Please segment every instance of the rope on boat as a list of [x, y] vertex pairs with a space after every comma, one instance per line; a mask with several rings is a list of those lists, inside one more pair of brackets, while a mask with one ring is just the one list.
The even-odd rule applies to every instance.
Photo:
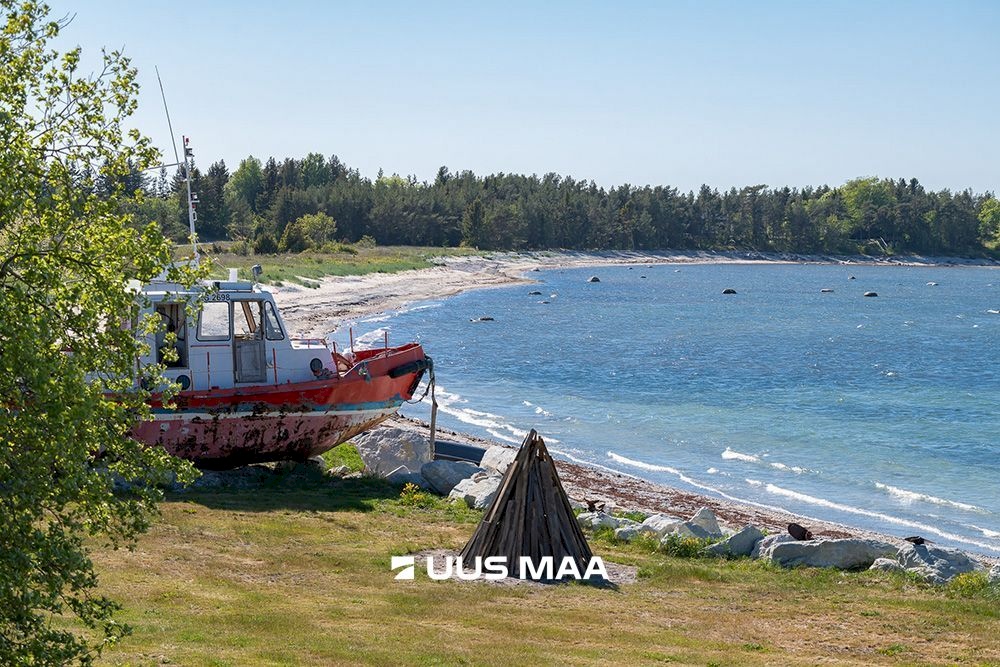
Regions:
[[430, 356], [426, 356], [428, 375], [428, 383], [419, 399], [405, 401], [408, 403], [414, 404], [422, 402], [430, 392], [431, 400], [430, 439], [430, 445], [432, 456], [434, 455], [436, 438], [436, 421], [438, 406], [435, 393], [436, 385], [436, 380], [433, 360]]

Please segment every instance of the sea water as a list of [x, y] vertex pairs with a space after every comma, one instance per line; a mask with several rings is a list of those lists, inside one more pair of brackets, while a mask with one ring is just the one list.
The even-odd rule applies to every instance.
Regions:
[[[356, 337], [380, 342], [386, 329], [392, 341], [419, 340], [436, 362], [440, 426], [519, 444], [528, 429], [536, 428], [556, 454], [684, 489], [901, 536], [918, 534], [939, 543], [996, 555], [1000, 544], [1000, 270], [981, 267], [942, 268], [844, 265], [664, 265], [530, 271], [537, 284], [475, 291], [354, 324]], [[427, 419], [426, 403], [402, 412]]]

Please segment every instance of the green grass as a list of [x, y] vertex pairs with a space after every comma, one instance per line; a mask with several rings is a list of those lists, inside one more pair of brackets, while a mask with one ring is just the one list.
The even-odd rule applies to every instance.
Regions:
[[829, 661], [845, 664], [1000, 664], [1000, 605], [976, 577], [939, 589], [893, 574], [812, 569], [785, 570], [749, 560], [724, 561], [698, 557], [676, 558], [640, 545], [593, 539], [594, 552], [611, 561], [639, 567], [638, 582], [612, 590], [579, 585], [498, 587], [486, 584], [430, 581], [419, 569], [415, 581], [395, 582], [388, 566], [392, 555], [434, 548], [459, 549], [471, 535], [482, 513], [436, 498], [416, 498], [372, 477], [332, 481], [289, 476], [287, 482], [252, 491], [204, 491], [176, 495], [162, 505], [163, 516], [133, 551], [98, 551], [95, 556], [104, 590], [124, 604], [123, 619], [133, 626], [134, 634], [103, 655], [102, 664], [278, 665], [381, 664], [638, 664], [801, 665]]
[[362, 472], [366, 466], [355, 446], [349, 443], [343, 443], [332, 449], [325, 452], [322, 456], [329, 468], [345, 467], [351, 472]]
[[238, 268], [240, 279], [252, 279], [250, 268], [259, 263], [263, 270], [260, 281], [267, 284], [277, 285], [293, 283], [314, 287], [319, 279], [329, 276], [364, 275], [372, 273], [392, 273], [435, 266], [435, 259], [447, 256], [474, 255], [479, 253], [475, 249], [396, 246], [374, 247], [344, 245], [350, 252], [318, 253], [314, 252], [243, 256], [225, 252], [226, 244], [214, 246], [222, 252], [212, 252], [212, 244], [201, 247], [213, 264], [212, 278], [227, 279], [229, 268]]

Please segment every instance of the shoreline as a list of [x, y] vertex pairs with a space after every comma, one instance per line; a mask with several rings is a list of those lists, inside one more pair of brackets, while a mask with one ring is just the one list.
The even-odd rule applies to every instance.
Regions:
[[[535, 283], [527, 274], [537, 270], [640, 264], [831, 264], [847, 266], [905, 266], [955, 268], [966, 266], [1000, 267], [1000, 262], [916, 257], [885, 259], [750, 253], [644, 253], [634, 252], [596, 253], [496, 253], [489, 256], [442, 257], [440, 266], [391, 274], [371, 274], [364, 276], [327, 277], [315, 287], [289, 286], [271, 288], [290, 332], [318, 339], [355, 320], [403, 308], [415, 302], [443, 299], [471, 290]], [[575, 499], [593, 498], [621, 509], [689, 515], [701, 507], [710, 507], [723, 522], [737, 529], [749, 523], [773, 532], [784, 532], [791, 521], [808, 526], [816, 536], [873, 538], [901, 545], [904, 538], [796, 514], [790, 511], [722, 499], [648, 481], [638, 476], [559, 459], [558, 469], [567, 493]], [[452, 440], [484, 448], [501, 443], [454, 431], [438, 429]], [[428, 424], [398, 415], [385, 424], [407, 428], [428, 428]], [[1000, 556], [992, 556], [973, 549], [962, 548], [986, 564], [1000, 564]]]
[[436, 267], [389, 274], [376, 273], [359, 276], [328, 277], [309, 287], [298, 285], [266, 286], [275, 296], [286, 323], [294, 334], [309, 338], [321, 338], [336, 330], [346, 322], [403, 308], [415, 302], [447, 298], [470, 290], [533, 284], [533, 280], [525, 275], [536, 270], [578, 268], [620, 265], [687, 264], [819, 264], [849, 266], [893, 266], [957, 268], [970, 266], [1000, 268], [1000, 261], [942, 257], [902, 256], [895, 258], [878, 258], [780, 253], [699, 251], [685, 252], [650, 252], [628, 251], [600, 252], [538, 251], [522, 253], [507, 252], [468, 256], [442, 257]]
[[[596, 500], [607, 504], [607, 511], [638, 511], [648, 514], [660, 513], [688, 517], [704, 506], [710, 508], [722, 524], [736, 531], [751, 524], [772, 534], [784, 534], [791, 521], [805, 526], [818, 538], [840, 539], [845, 538], [871, 539], [891, 543], [898, 547], [908, 544], [902, 536], [865, 529], [803, 515], [779, 508], [772, 508], [710, 496], [650, 481], [635, 475], [587, 464], [569, 461], [553, 451], [558, 473], [568, 497], [577, 501]], [[453, 442], [484, 448], [496, 445], [514, 448], [510, 444], [438, 427], [437, 433]], [[397, 415], [384, 422], [385, 427], [427, 432], [430, 424], [418, 419]], [[1000, 556], [988, 555], [970, 548], [960, 549], [988, 566], [1000, 564]]]

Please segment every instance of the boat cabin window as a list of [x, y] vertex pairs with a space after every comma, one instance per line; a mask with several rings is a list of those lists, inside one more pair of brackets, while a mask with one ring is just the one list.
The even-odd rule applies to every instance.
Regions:
[[216, 340], [230, 340], [230, 303], [223, 301], [204, 302], [199, 318], [197, 336], [199, 340], [207, 341]]
[[[155, 305], [155, 311], [163, 324], [156, 334], [156, 344], [157, 362], [162, 363], [171, 368], [186, 368], [188, 364], [187, 331], [185, 303], [174, 303], [162, 302]], [[169, 353], [172, 348], [174, 354]]]
[[265, 302], [265, 331], [267, 340], [284, 340], [284, 335], [272, 302]]
[[235, 338], [239, 340], [263, 340], [262, 313], [262, 301], [239, 301], [233, 303], [234, 315], [234, 328]]

